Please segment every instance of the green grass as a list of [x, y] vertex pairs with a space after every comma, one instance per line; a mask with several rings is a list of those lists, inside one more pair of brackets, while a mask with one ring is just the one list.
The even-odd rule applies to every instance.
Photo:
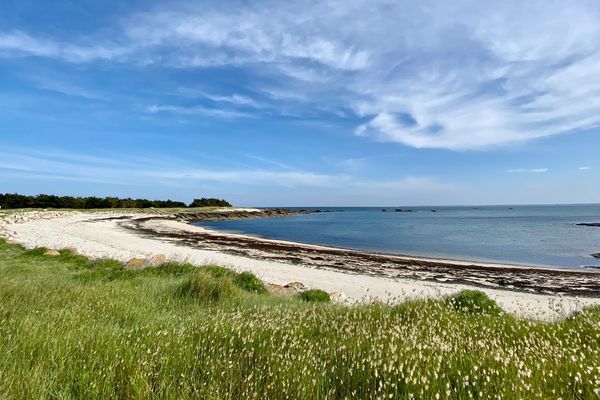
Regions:
[[311, 289], [298, 293], [296, 296], [301, 300], [307, 302], [327, 303], [330, 302], [330, 295], [326, 292], [322, 290], [316, 289]]
[[45, 257], [42, 250], [25, 251], [0, 241], [0, 399], [312, 399], [439, 398], [574, 399], [597, 399], [600, 382], [600, 308], [589, 309], [562, 321], [547, 323], [517, 319], [503, 313], [481, 312], [488, 300], [467, 293], [467, 306], [457, 306], [457, 300], [413, 301], [392, 307], [380, 304], [350, 307], [271, 296], [246, 284], [252, 280], [218, 267], [196, 267], [171, 263], [137, 272], [125, 270], [115, 261], [92, 261], [64, 252], [58, 257]]

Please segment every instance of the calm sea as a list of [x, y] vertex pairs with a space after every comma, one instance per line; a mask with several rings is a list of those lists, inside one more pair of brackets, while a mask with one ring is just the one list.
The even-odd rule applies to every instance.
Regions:
[[600, 222], [600, 204], [596, 205], [441, 207], [401, 207], [410, 212], [395, 212], [396, 208], [355, 208], [333, 207], [317, 208], [325, 212], [279, 218], [267, 218], [225, 221], [201, 222], [197, 225], [224, 231], [242, 233], [262, 237], [333, 246], [390, 253], [466, 260], [503, 262], [537, 266], [552, 266], [574, 268], [585, 266], [600, 265], [600, 261], [590, 255], [600, 252], [600, 227], [583, 227], [575, 224], [585, 222]]

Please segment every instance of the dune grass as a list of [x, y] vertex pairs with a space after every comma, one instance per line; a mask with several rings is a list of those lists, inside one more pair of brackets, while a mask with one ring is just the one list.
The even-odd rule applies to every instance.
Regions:
[[565, 320], [549, 323], [521, 320], [504, 314], [478, 294], [469, 293], [450, 300], [408, 302], [394, 307], [378, 304], [351, 307], [270, 296], [247, 273], [244, 278], [223, 268], [171, 264], [136, 272], [124, 270], [117, 261], [94, 261], [65, 252], [58, 257], [45, 257], [42, 250], [27, 251], [0, 241], [0, 399], [291, 399], [492, 398], [515, 399], [554, 398], [595, 399], [600, 395], [600, 308], [589, 309]]

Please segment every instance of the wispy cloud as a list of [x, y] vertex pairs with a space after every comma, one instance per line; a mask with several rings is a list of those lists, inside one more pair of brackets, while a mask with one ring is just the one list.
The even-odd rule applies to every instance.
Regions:
[[536, 168], [526, 169], [521, 168], [517, 169], [510, 169], [506, 171], [509, 173], [544, 173], [549, 171], [549, 169], [547, 168]]
[[408, 176], [395, 179], [369, 180], [343, 173], [326, 173], [296, 169], [292, 170], [290, 166], [258, 157], [249, 157], [278, 167], [274, 169], [256, 167], [219, 169], [212, 169], [190, 165], [190, 162], [176, 159], [164, 159], [150, 155], [142, 157], [123, 154], [99, 155], [67, 152], [51, 148], [35, 150], [23, 149], [0, 150], [0, 177], [7, 176], [24, 180], [33, 179], [86, 182], [116, 185], [159, 185], [189, 189], [203, 184], [226, 185], [234, 184], [238, 188], [257, 186], [266, 187], [277, 190], [282, 189], [313, 189], [330, 193], [336, 193], [337, 197], [349, 195], [348, 200], [367, 199], [372, 192], [384, 193], [384, 197], [388, 203], [401, 202], [403, 197], [418, 198], [424, 203], [428, 197], [454, 193], [458, 189], [448, 182], [441, 182], [431, 177]]
[[[12, 176], [19, 172], [24, 179], [33, 176], [38, 177], [42, 176], [48, 179], [72, 180], [118, 184], [160, 182], [167, 182], [171, 185], [177, 183], [184, 186], [192, 182], [215, 182], [225, 184], [231, 183], [243, 185], [261, 184], [288, 187], [306, 186], [319, 187], [337, 185], [350, 179], [344, 175], [332, 175], [300, 170], [283, 171], [255, 168], [219, 170], [214, 170], [190, 166], [188, 162], [175, 159], [167, 160], [148, 157], [143, 158], [126, 155], [113, 155], [113, 157], [101, 157], [76, 153], [55, 152], [50, 149], [48, 151], [34, 150], [0, 151], [0, 174], [8, 173]], [[132, 160], [127, 162], [122, 160]]]
[[[203, 3], [201, 7], [164, 5], [160, 8], [124, 17], [121, 25], [114, 27], [112, 36], [94, 40], [80, 37], [72, 43], [42, 35], [36, 36], [20, 31], [0, 32], [0, 55], [50, 57], [74, 63], [109, 61], [187, 69], [225, 66], [242, 70], [250, 78], [266, 78], [269, 93], [279, 94], [279, 103], [272, 104], [289, 114], [292, 102], [302, 101], [309, 108], [356, 121], [355, 133], [362, 137], [420, 148], [441, 148], [457, 150], [482, 149], [593, 128], [600, 124], [600, 3], [587, 1], [553, 2], [533, 0], [525, 6], [520, 1], [488, 2], [430, 0], [423, 3], [354, 0], [346, 3], [305, 1], [235, 5]], [[232, 118], [241, 116], [238, 111], [156, 105], [154, 111]], [[255, 108], [257, 104], [243, 95], [205, 95], [214, 102]]]
[[104, 44], [100, 45], [92, 44], [84, 45], [61, 42], [51, 38], [47, 38], [35, 37], [20, 31], [12, 31], [8, 32], [0, 32], [0, 54], [21, 56], [24, 55], [29, 55], [62, 59], [69, 62], [80, 63], [84, 63], [101, 60], [113, 60], [121, 58], [130, 53], [131, 49], [124, 46], [112, 44]]
[[581, 171], [586, 171], [591, 170], [591, 167], [587, 166], [584, 166], [577, 168]]
[[240, 111], [227, 109], [212, 108], [201, 106], [189, 106], [189, 107], [169, 105], [152, 105], [147, 108], [150, 113], [163, 113], [161, 112], [169, 113], [187, 115], [191, 115], [220, 118], [229, 119], [254, 117], [252, 116], [254, 115]]

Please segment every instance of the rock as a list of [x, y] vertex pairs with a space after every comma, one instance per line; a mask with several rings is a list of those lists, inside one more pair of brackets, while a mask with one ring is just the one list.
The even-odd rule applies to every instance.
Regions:
[[55, 257], [56, 256], [60, 256], [60, 252], [56, 250], [53, 249], [49, 249], [45, 251], [44, 255], [47, 256]]
[[73, 247], [67, 247], [63, 249], [67, 251], [71, 254], [74, 255], [78, 255], [79, 253], [77, 249]]
[[303, 291], [307, 289], [309, 289], [301, 282], [291, 282], [287, 284], [283, 287], [286, 288], [291, 289], [297, 291]]
[[132, 258], [125, 264], [125, 268], [128, 269], [134, 269], [141, 268], [147, 265], [147, 260], [142, 258]]
[[575, 225], [579, 226], [594, 227], [600, 227], [600, 223], [578, 223]]
[[349, 299], [348, 298], [344, 293], [340, 292], [329, 293], [331, 302], [339, 304], [345, 304], [349, 303]]
[[272, 295], [287, 296], [291, 296], [295, 294], [296, 290], [279, 285], [268, 283], [265, 285], [268, 292]]
[[591, 254], [591, 256], [595, 258], [600, 259], [600, 253], [595, 253]]
[[167, 260], [166, 256], [163, 254], [159, 254], [155, 255], [150, 259], [149, 264], [153, 266], [157, 266], [165, 263]]

